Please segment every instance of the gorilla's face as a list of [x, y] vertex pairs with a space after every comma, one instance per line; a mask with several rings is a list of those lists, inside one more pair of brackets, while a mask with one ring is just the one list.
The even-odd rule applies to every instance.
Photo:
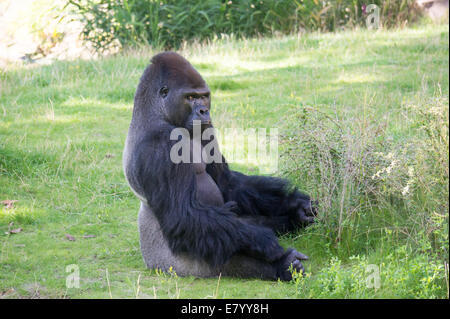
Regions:
[[175, 107], [171, 109], [173, 118], [175, 118], [180, 127], [184, 127], [190, 131], [192, 131], [194, 123], [201, 124], [202, 130], [211, 126], [210, 109], [211, 105], [210, 100], [210, 93], [209, 89], [205, 84], [205, 86], [193, 88], [185, 86], [173, 93], [175, 101], [174, 105]]
[[205, 82], [198, 72], [194, 69], [190, 63], [180, 56], [174, 56], [175, 60], [168, 64], [162, 65], [161, 73], [163, 78], [162, 84], [159, 88], [158, 94], [163, 101], [168, 122], [178, 127], [183, 127], [192, 132], [194, 121], [201, 124], [202, 130], [211, 126], [210, 109], [211, 105], [210, 90]]

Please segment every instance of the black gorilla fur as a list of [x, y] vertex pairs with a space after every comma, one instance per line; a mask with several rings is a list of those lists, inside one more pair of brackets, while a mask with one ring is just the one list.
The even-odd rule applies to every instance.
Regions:
[[[142, 201], [140, 222], [141, 247], [148, 266], [166, 269], [169, 263], [183, 257], [187, 262], [177, 264], [175, 271], [182, 274], [202, 276], [214, 275], [222, 271], [229, 275], [238, 275], [239, 271], [226, 269], [233, 259], [242, 266], [248, 262], [254, 267], [243, 275], [264, 278], [288, 280], [292, 277], [287, 269], [291, 265], [298, 271], [304, 270], [301, 262], [306, 256], [292, 249], [285, 250], [279, 244], [275, 233], [290, 231], [313, 222], [315, 211], [308, 196], [291, 187], [287, 181], [279, 178], [260, 176], [249, 176], [230, 170], [222, 155], [222, 163], [199, 164], [185, 163], [174, 164], [170, 157], [170, 150], [176, 142], [169, 138], [173, 128], [182, 127], [192, 131], [192, 120], [201, 120], [202, 127], [212, 127], [209, 116], [210, 104], [210, 93], [208, 87], [200, 75], [187, 60], [173, 52], [165, 52], [154, 56], [141, 78], [135, 97], [133, 115], [124, 152], [124, 167], [128, 183]], [[165, 260], [156, 250], [154, 229], [160, 231], [173, 256], [170, 262]], [[189, 271], [191, 261], [206, 262], [199, 271]], [[147, 230], [155, 220], [143, 220], [153, 214], [156, 218], [158, 228]], [[145, 249], [153, 252], [145, 254]]]

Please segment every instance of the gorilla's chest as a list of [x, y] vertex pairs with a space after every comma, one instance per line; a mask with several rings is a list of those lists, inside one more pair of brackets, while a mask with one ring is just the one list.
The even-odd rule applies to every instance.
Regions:
[[206, 171], [206, 163], [204, 163], [202, 158], [202, 163], [192, 163], [196, 175], [197, 193], [197, 199], [202, 203], [208, 205], [217, 206], [221, 206], [225, 203], [222, 195], [217, 185], [213, 179]]

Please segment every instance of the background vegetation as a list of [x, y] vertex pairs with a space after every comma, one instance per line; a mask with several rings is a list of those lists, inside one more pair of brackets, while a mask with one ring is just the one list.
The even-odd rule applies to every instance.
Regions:
[[[336, 31], [364, 25], [367, 17], [366, 8], [367, 1], [359, 0], [338, 0], [330, 1], [308, 0], [197, 0], [187, 1], [165, 0], [70, 0], [74, 11], [84, 24], [83, 37], [99, 51], [118, 45], [122, 47], [149, 44], [154, 47], [177, 48], [185, 42], [208, 40], [232, 36], [238, 38], [271, 35], [275, 33], [289, 34], [301, 31]], [[374, 0], [369, 2], [380, 6], [380, 24], [386, 28], [402, 26], [417, 20], [419, 13], [414, 0]]]
[[[326, 34], [293, 35], [254, 39], [218, 39], [205, 44], [190, 44], [180, 50], [204, 76], [213, 91], [213, 117], [216, 127], [277, 127], [282, 131], [280, 173], [320, 201], [319, 221], [315, 225], [297, 233], [282, 237], [281, 242], [311, 256], [306, 264], [307, 276], [287, 283], [225, 278], [199, 279], [147, 270], [141, 258], [136, 222], [139, 203], [128, 187], [122, 172], [121, 154], [131, 114], [134, 93], [140, 76], [150, 58], [157, 50], [147, 47], [96, 60], [57, 61], [47, 66], [11, 67], [0, 72], [0, 200], [18, 200], [4, 203], [0, 209], [0, 297], [50, 297], [229, 298], [233, 297], [294, 298], [448, 298], [448, 66], [448, 25], [424, 26], [387, 31], [350, 30]], [[66, 265], [75, 264], [80, 268], [80, 288], [66, 288]], [[371, 263], [379, 268], [382, 285], [377, 289], [366, 286]], [[257, 173], [254, 166], [234, 164], [233, 168], [250, 174]]]

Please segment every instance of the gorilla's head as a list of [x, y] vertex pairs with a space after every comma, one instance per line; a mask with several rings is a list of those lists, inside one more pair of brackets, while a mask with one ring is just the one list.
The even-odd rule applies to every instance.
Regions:
[[211, 126], [210, 109], [210, 91], [206, 83], [201, 76], [187, 60], [175, 52], [163, 52], [153, 57], [150, 65], [145, 71], [140, 83], [141, 83], [135, 98], [142, 98], [148, 103], [136, 103], [143, 107], [152, 109], [152, 115], [156, 115], [171, 124], [177, 127], [183, 127], [191, 131], [192, 129], [194, 120], [200, 121], [203, 129]]

